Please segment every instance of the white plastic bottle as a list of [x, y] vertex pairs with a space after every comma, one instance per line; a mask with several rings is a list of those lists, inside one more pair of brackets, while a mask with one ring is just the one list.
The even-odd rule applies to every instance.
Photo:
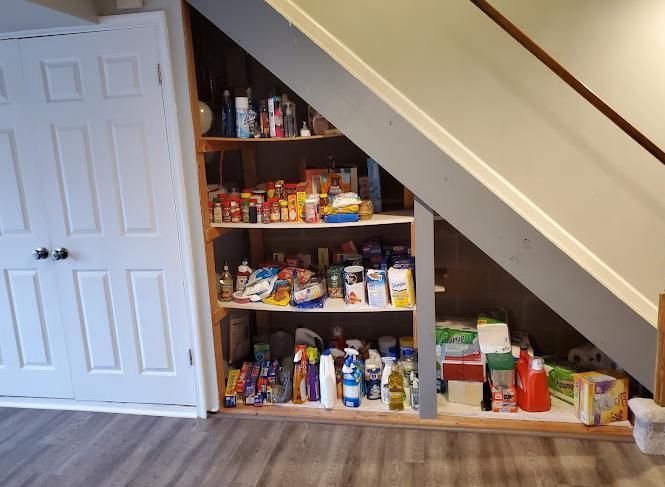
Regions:
[[381, 358], [384, 364], [381, 379], [381, 400], [384, 405], [389, 405], [390, 401], [390, 393], [388, 384], [390, 375], [392, 371], [392, 367], [396, 358], [388, 356]]
[[327, 409], [333, 409], [337, 400], [337, 392], [336, 379], [333, 356], [331, 354], [330, 350], [325, 350], [322, 354], [320, 361], [319, 368], [320, 396], [320, 401], [323, 407]]
[[248, 279], [252, 272], [251, 268], [248, 264], [247, 258], [243, 258], [240, 265], [238, 267], [238, 271], [236, 277], [236, 291], [240, 292], [244, 291]]

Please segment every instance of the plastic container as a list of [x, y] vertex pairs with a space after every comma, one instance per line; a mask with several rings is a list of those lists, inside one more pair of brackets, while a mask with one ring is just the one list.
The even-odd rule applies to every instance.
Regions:
[[413, 355], [414, 351], [414, 341], [412, 336], [403, 336], [399, 338], [400, 352], [400, 359], [403, 361], [406, 355]]
[[333, 409], [337, 401], [336, 378], [334, 363], [330, 350], [325, 350], [322, 355], [320, 360], [319, 369], [320, 400], [323, 407], [327, 409]]
[[381, 379], [381, 399], [383, 404], [388, 405], [390, 401], [390, 393], [388, 385], [390, 374], [391, 374], [395, 358], [391, 356], [382, 356], [383, 365], [383, 369]]
[[518, 396], [518, 406], [522, 409], [529, 412], [541, 412], [548, 411], [551, 407], [550, 397], [547, 380], [547, 374], [544, 368], [544, 360], [540, 357], [533, 357], [531, 361], [527, 372], [522, 394]]
[[240, 265], [238, 266], [238, 270], [236, 276], [236, 291], [240, 292], [244, 291], [247, 282], [249, 277], [252, 272], [251, 268], [248, 264], [248, 258], [243, 258]]
[[342, 392], [343, 390], [343, 404], [347, 407], [351, 407], [355, 408], [359, 407], [362, 401], [362, 388], [361, 383], [363, 379], [362, 372], [357, 364], [356, 358], [360, 352], [352, 348], [346, 348], [345, 351], [347, 355], [342, 369], [343, 377]]
[[251, 134], [250, 131], [250, 127], [248, 115], [249, 103], [247, 97], [235, 97], [236, 121], [236, 136], [239, 138], [250, 138]]
[[386, 356], [397, 357], [397, 341], [395, 337], [389, 336], [383, 336], [378, 338], [379, 351], [382, 356]]

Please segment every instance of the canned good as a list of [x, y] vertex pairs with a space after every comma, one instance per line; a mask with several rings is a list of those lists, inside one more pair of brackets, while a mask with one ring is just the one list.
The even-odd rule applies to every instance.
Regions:
[[348, 305], [362, 305], [366, 304], [364, 274], [364, 267], [359, 265], [358, 265], [344, 267], [344, 272], [345, 300]]

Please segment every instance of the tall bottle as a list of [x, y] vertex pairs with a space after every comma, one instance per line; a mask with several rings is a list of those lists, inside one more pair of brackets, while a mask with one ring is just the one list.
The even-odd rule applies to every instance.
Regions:
[[260, 109], [256, 99], [254, 99], [251, 88], [247, 88], [246, 93], [247, 94], [248, 106], [247, 116], [249, 128], [250, 137], [257, 138], [261, 137], [260, 121], [259, 116]]
[[360, 406], [362, 398], [362, 391], [361, 382], [363, 379], [363, 373], [357, 364], [356, 358], [360, 352], [350, 347], [343, 350], [347, 353], [344, 365], [342, 369], [343, 375], [343, 383], [342, 387], [343, 391], [343, 402], [344, 406], [356, 408]]
[[238, 271], [236, 277], [236, 291], [240, 292], [244, 291], [248, 279], [252, 272], [251, 268], [248, 264], [248, 260], [246, 257], [242, 259], [241, 263], [238, 267]]
[[324, 350], [320, 360], [319, 367], [320, 400], [323, 407], [327, 409], [333, 409], [337, 401], [336, 380], [336, 375], [333, 357], [330, 350]]
[[298, 134], [298, 128], [296, 120], [296, 108], [294, 103], [288, 100], [288, 94], [283, 94], [281, 103], [282, 107], [283, 122], [284, 134], [285, 137], [296, 137]]
[[237, 135], [236, 131], [235, 122], [236, 115], [235, 114], [235, 110], [233, 106], [233, 100], [229, 90], [224, 90], [223, 97], [224, 95], [223, 116], [223, 136], [233, 138]]
[[390, 399], [389, 382], [389, 378], [391, 374], [393, 365], [396, 358], [388, 356], [382, 358], [383, 364], [383, 370], [381, 378], [381, 400], [384, 405], [389, 405]]
[[516, 367], [516, 398], [519, 405], [523, 400], [525, 393], [527, 375], [531, 358], [528, 352], [528, 347], [524, 345], [520, 347], [520, 353]]
[[225, 261], [223, 269], [223, 272], [220, 279], [221, 291], [220, 297], [221, 301], [228, 302], [232, 301], [233, 297], [233, 278], [229, 270], [228, 264]]
[[398, 364], [393, 364], [392, 370], [390, 374], [388, 383], [389, 391], [389, 410], [400, 411], [404, 409], [404, 379], [403, 374]]

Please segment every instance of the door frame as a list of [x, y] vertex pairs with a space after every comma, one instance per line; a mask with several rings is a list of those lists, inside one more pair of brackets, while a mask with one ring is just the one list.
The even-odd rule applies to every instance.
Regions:
[[[157, 34], [158, 54], [160, 63], [170, 171], [173, 182], [177, 220], [179, 249], [184, 280], [183, 289], [193, 367], [196, 396], [196, 416], [206, 418], [207, 412], [205, 365], [203, 349], [204, 343], [195, 290], [195, 269], [192, 234], [192, 223], [188, 214], [185, 181], [185, 161], [182, 151], [177, 113], [177, 107], [166, 13], [161, 11], [99, 16], [97, 24], [69, 27], [0, 33], [0, 41], [5, 40], [70, 34], [87, 33], [145, 27], [155, 27]], [[74, 400], [59, 403], [62, 409], [83, 408], [96, 411], [101, 410], [108, 411], [108, 408], [100, 407], [100, 403]], [[154, 414], [154, 405], [145, 404], [145, 414]], [[143, 408], [138, 404], [132, 409], [135, 413]], [[34, 408], [36, 399], [30, 399], [30, 403]], [[180, 412], [187, 407], [177, 406]], [[163, 415], [170, 415], [165, 408]]]

